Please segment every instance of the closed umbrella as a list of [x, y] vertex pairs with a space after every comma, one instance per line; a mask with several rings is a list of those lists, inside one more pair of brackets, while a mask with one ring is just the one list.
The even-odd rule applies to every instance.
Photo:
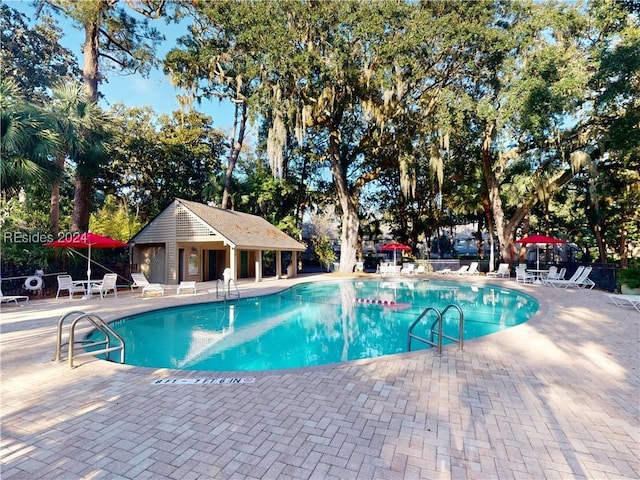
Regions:
[[[529, 236], [516, 241], [516, 243], [524, 244], [561, 244], [568, 243], [564, 240], [547, 236], [537, 234], [535, 235]], [[539, 270], [539, 251], [537, 248], [536, 252], [537, 268], [535, 269]]]
[[91, 253], [92, 249], [118, 248], [127, 246], [127, 243], [105, 236], [100, 235], [90, 232], [83, 233], [71, 233], [58, 240], [43, 244], [46, 246], [62, 248], [71, 248], [88, 249], [87, 258], [88, 258], [87, 275], [87, 282], [91, 282]]
[[412, 247], [398, 243], [392, 243], [383, 246], [378, 249], [381, 251], [393, 251], [394, 257], [394, 266], [396, 263], [396, 253], [398, 250], [403, 251], [410, 251]]

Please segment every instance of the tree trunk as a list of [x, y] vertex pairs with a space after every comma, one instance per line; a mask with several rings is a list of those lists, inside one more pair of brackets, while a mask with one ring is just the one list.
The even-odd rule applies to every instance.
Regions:
[[489, 205], [488, 199], [483, 196], [482, 204], [486, 219], [487, 224], [487, 228], [489, 236], [490, 255], [489, 262], [489, 272], [493, 272], [495, 267], [495, 241], [494, 243], [495, 230], [493, 221], [493, 217], [490, 204]]
[[341, 251], [340, 258], [339, 271], [343, 273], [351, 273], [356, 263], [358, 241], [359, 223], [357, 197], [355, 200], [350, 194], [345, 170], [342, 165], [342, 161], [340, 155], [340, 133], [335, 129], [330, 132], [329, 147], [331, 169], [342, 213]]
[[599, 257], [599, 262], [603, 263], [607, 263], [607, 258], [605, 244], [601, 231], [600, 225], [595, 223], [593, 230], [594, 236], [598, 247]]
[[92, 179], [77, 175], [76, 174], [75, 183], [75, 189], [74, 200], [73, 217], [71, 231], [76, 232], [87, 232], [89, 228], [89, 220], [91, 200], [92, 190]]
[[[50, 205], [50, 221], [51, 233], [57, 238], [59, 232], [60, 188], [60, 180], [59, 175], [55, 177], [51, 190]], [[65, 156], [61, 155], [57, 155], [55, 162], [55, 165], [61, 174], [64, 167]]]
[[[99, 31], [97, 21], [85, 23], [85, 43], [83, 46], [84, 64], [83, 69], [83, 77], [85, 93], [90, 101], [97, 102], [98, 94], [99, 73], [98, 68], [98, 35]], [[92, 190], [93, 178], [83, 175], [81, 165], [76, 165], [74, 201], [72, 225], [71, 229], [75, 232], [87, 232], [89, 227], [90, 201]]]
[[491, 159], [491, 148], [494, 131], [494, 124], [486, 125], [481, 153], [484, 176], [487, 185], [487, 189], [495, 226], [501, 250], [501, 258], [507, 261], [511, 261], [516, 257], [516, 253], [511, 234], [511, 232], [505, 229], [505, 218], [499, 191], [499, 182], [493, 169], [493, 165]]
[[626, 212], [624, 209], [621, 216], [620, 229], [620, 248], [619, 253], [621, 260], [621, 267], [625, 269], [628, 265], [628, 255], [627, 240], [626, 217]]
[[[231, 185], [232, 175], [236, 164], [244, 141], [247, 118], [247, 102], [242, 100], [242, 106], [239, 108], [237, 103], [235, 107], [235, 113], [236, 121], [234, 125], [232, 141], [232, 146], [230, 150], [228, 165], [225, 177], [225, 183], [222, 201], [221, 208], [225, 209], [229, 209], [230, 205]], [[239, 132], [236, 141], [236, 128], [239, 122]]]
[[85, 42], [83, 46], [83, 55], [84, 59], [83, 70], [83, 81], [85, 92], [89, 101], [97, 102], [98, 98], [98, 85], [100, 80], [99, 69], [98, 37], [99, 31], [97, 20], [84, 23], [85, 33]]

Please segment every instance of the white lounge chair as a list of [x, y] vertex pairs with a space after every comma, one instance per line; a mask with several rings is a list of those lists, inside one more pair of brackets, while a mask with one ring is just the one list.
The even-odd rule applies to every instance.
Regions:
[[14, 305], [19, 305], [19, 300], [24, 300], [25, 303], [28, 302], [29, 298], [28, 296], [14, 295], [9, 295], [5, 296], [0, 289], [0, 303], [6, 303], [13, 302], [16, 304]]
[[412, 263], [406, 263], [401, 267], [400, 274], [405, 275], [410, 275], [414, 273], [415, 273], [415, 265]]
[[461, 275], [466, 274], [469, 269], [469, 265], [463, 265], [457, 270], [453, 270], [444, 269], [440, 271], [444, 274], [446, 274]]
[[471, 263], [468, 268], [467, 271], [462, 273], [464, 275], [468, 275], [470, 276], [475, 275], [479, 275], [478, 266], [478, 262], [471, 262]]
[[584, 266], [579, 266], [574, 273], [569, 279], [552, 279], [546, 278], [545, 284], [556, 287], [556, 288], [560, 286], [564, 287], [565, 284], [570, 282], [572, 283], [576, 281], [581, 275], [585, 268]]
[[117, 298], [117, 288], [116, 284], [117, 280], [117, 274], [105, 274], [102, 281], [99, 281], [91, 284], [89, 291], [91, 293], [99, 293], [102, 300], [109, 292], [113, 291], [115, 298]]
[[134, 288], [141, 288], [141, 296], [143, 297], [147, 294], [160, 294], [162, 297], [164, 294], [164, 289], [161, 284], [157, 283], [151, 283], [147, 280], [146, 276], [142, 273], [132, 273], [131, 275], [133, 282], [131, 285], [131, 289], [133, 292]]
[[542, 279], [542, 281], [545, 285], [550, 280], [565, 280], [566, 268], [562, 268], [558, 270], [557, 267], [551, 266], [549, 269], [549, 273], [546, 277]]
[[85, 282], [81, 282], [73, 281], [71, 275], [58, 275], [57, 277], [58, 287], [56, 295], [57, 300], [61, 291], [68, 291], [70, 300], [75, 293], [81, 293], [83, 296], [86, 292]]
[[421, 265], [423, 264], [419, 265], [418, 265], [415, 271], [415, 273], [419, 275], [423, 275], [427, 273], [425, 265]]
[[[590, 279], [589, 276], [592, 270], [592, 267], [586, 267], [583, 272], [581, 276], [575, 283], [577, 288], [583, 289], [587, 289], [591, 290], [596, 286], [595, 282]], [[571, 286], [573, 285], [568, 285]]]
[[498, 270], [493, 272], [489, 272], [486, 274], [488, 277], [492, 277], [496, 278], [498, 277], [502, 278], [511, 276], [510, 275], [510, 268], [508, 263], [503, 263], [499, 264]]
[[547, 280], [546, 284], [556, 288], [566, 288], [573, 287], [583, 289], [592, 289], [596, 284], [588, 278], [592, 270], [592, 267], [586, 267], [580, 266], [569, 280]]
[[181, 281], [178, 287], [177, 288], [177, 294], [181, 294], [183, 292], [190, 292], [194, 294], [198, 293], [197, 292], [196, 287], [196, 282], [194, 281]]
[[636, 309], [636, 310], [640, 312], [640, 295], [635, 295], [613, 294], [609, 294], [608, 296], [611, 301], [616, 305], [622, 307], [632, 307]]

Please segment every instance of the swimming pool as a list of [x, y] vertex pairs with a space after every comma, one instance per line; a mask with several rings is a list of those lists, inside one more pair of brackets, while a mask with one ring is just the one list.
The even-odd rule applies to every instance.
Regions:
[[[493, 333], [526, 321], [538, 310], [538, 304], [533, 298], [518, 292], [492, 285], [478, 286], [442, 281], [411, 280], [403, 281], [367, 280], [302, 283], [280, 293], [230, 302], [217, 302], [173, 307], [140, 314], [115, 321], [111, 325], [126, 341], [126, 364], [146, 367], [212, 371], [259, 371], [316, 366], [406, 352], [408, 328], [427, 306], [442, 310], [446, 305], [457, 304], [464, 313], [464, 340]], [[457, 338], [459, 332], [458, 313], [452, 308], [443, 318], [444, 333]], [[424, 337], [435, 316], [427, 316], [413, 332]], [[420, 342], [412, 341], [412, 351], [430, 347]]]

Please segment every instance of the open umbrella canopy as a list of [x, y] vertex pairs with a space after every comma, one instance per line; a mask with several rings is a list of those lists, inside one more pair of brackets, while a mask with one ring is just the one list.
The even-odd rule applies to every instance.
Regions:
[[384, 245], [378, 249], [381, 251], [396, 251], [400, 250], [405, 251], [411, 250], [411, 247], [408, 246], [403, 244], [397, 243], [393, 243], [385, 245]]
[[89, 232], [83, 233], [70, 233], [62, 237], [58, 240], [43, 244], [47, 246], [64, 248], [68, 247], [77, 248], [117, 248], [127, 246], [127, 243], [108, 237]]
[[57, 240], [43, 244], [46, 246], [64, 248], [84, 248], [88, 249], [87, 259], [88, 258], [87, 280], [91, 281], [91, 248], [97, 248], [101, 249], [110, 248], [118, 248], [127, 246], [127, 243], [105, 236], [100, 235], [90, 232], [86, 232], [82, 233], [79, 232], [75, 233], [70, 233], [63, 236]]
[[516, 243], [527, 244], [555, 244], [568, 243], [564, 240], [547, 236], [537, 234], [535, 235], [529, 236], [516, 241]]

